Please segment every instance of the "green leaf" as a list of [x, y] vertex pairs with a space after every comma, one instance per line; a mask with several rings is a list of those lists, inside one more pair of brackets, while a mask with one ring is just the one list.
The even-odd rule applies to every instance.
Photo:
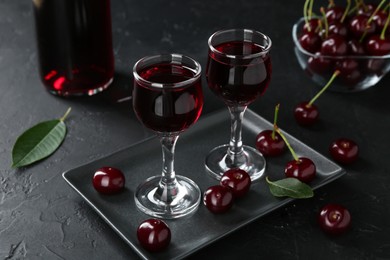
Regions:
[[269, 186], [270, 191], [274, 196], [279, 197], [288, 197], [300, 199], [301, 198], [309, 198], [314, 196], [314, 194], [312, 188], [308, 185], [295, 178], [287, 178], [276, 181], [275, 182], [269, 181], [268, 177], [266, 177], [266, 180]]
[[64, 122], [65, 118], [70, 113], [70, 107], [65, 115], [60, 119], [52, 120], [39, 123], [27, 130], [21, 135], [17, 139], [12, 150], [12, 159], [13, 163], [11, 166], [15, 168], [28, 165], [47, 157], [53, 153], [61, 144], [65, 137], [66, 133], [66, 126]]

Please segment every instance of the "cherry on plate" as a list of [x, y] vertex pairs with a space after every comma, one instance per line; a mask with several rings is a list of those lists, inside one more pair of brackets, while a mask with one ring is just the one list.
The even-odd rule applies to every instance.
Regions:
[[257, 135], [256, 140], [256, 146], [257, 150], [261, 152], [264, 156], [277, 156], [283, 153], [285, 149], [285, 143], [279, 134], [275, 132], [274, 139], [272, 135], [273, 134], [273, 130], [264, 130]]
[[320, 211], [318, 218], [318, 222], [322, 230], [328, 234], [337, 235], [341, 234], [345, 232], [350, 228], [351, 222], [351, 217], [350, 213], [344, 206], [336, 204], [326, 204]]
[[291, 177], [296, 178], [303, 182], [307, 183], [311, 182], [314, 178], [316, 174], [316, 167], [313, 161], [308, 158], [304, 157], [299, 157], [298, 160], [293, 160], [287, 163], [285, 169], [285, 173], [286, 177]]
[[242, 197], [247, 194], [250, 188], [251, 184], [251, 180], [249, 174], [245, 171], [241, 169], [237, 168], [235, 169], [231, 169], [225, 172], [222, 177], [220, 181], [220, 185], [231, 189], [232, 193], [235, 198], [239, 198]]
[[309, 105], [309, 102], [302, 102], [295, 108], [294, 113], [295, 118], [298, 123], [303, 126], [307, 126], [312, 125], [318, 121], [319, 116], [319, 112], [317, 107], [313, 104]]
[[151, 218], [153, 219], [148, 219], [142, 222], [139, 226], [137, 230], [137, 236], [138, 240], [142, 246], [147, 250], [153, 252], [161, 251], [166, 248], [170, 244], [171, 238], [171, 232], [167, 224], [163, 221], [159, 219]]
[[353, 162], [357, 160], [359, 153], [359, 148], [357, 144], [352, 140], [345, 138], [339, 138], [331, 143], [329, 150], [331, 155], [334, 160], [340, 163], [347, 164], [353, 163]]
[[233, 193], [230, 188], [225, 187], [220, 185], [216, 185], [208, 188], [205, 192], [203, 198], [203, 202], [204, 204], [208, 209], [209, 210], [214, 213], [223, 213], [227, 211], [232, 207], [233, 203]]
[[120, 192], [123, 188], [125, 184], [125, 178], [121, 170], [111, 167], [103, 167], [98, 169], [95, 173], [93, 177], [93, 185], [96, 190], [101, 193], [106, 194], [114, 194]]

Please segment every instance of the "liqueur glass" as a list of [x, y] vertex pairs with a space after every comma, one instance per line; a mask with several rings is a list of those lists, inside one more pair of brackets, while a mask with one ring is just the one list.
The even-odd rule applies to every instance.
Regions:
[[224, 101], [228, 108], [231, 116], [231, 134], [229, 143], [221, 145], [210, 151], [206, 158], [205, 163], [207, 171], [211, 176], [219, 180], [225, 171], [234, 168], [239, 168], [246, 171], [250, 175], [252, 182], [262, 177], [266, 166], [266, 162], [262, 154], [252, 147], [243, 145], [242, 136], [242, 122], [245, 111], [250, 104], [263, 95], [269, 84], [272, 70], [270, 54], [271, 44], [271, 39], [266, 35], [257, 31], [246, 29], [229, 29], [215, 32], [208, 40], [209, 51], [206, 72], [206, 76], [209, 88], [213, 93]]
[[180, 133], [184, 131], [197, 121], [201, 113], [203, 105], [203, 95], [201, 83], [201, 65], [191, 58], [180, 54], [168, 54], [145, 57], [141, 59], [134, 65], [133, 72], [134, 77], [133, 106], [136, 116], [143, 125], [156, 133], [160, 140], [162, 148], [162, 174], [149, 178], [139, 185], [135, 193], [135, 201], [138, 208], [146, 214], [156, 217], [168, 219], [178, 218], [189, 214], [195, 211], [200, 203], [201, 192], [196, 183], [186, 177], [175, 174], [174, 163], [175, 146]]

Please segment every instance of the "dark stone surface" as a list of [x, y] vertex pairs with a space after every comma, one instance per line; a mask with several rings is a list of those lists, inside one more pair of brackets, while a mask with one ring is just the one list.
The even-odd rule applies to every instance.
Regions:
[[[348, 167], [344, 177], [318, 190], [313, 199], [297, 201], [264, 217], [199, 251], [189, 258], [260, 259], [390, 259], [390, 166], [388, 158], [390, 123], [389, 85], [390, 79], [388, 75], [374, 88], [355, 94], [326, 93], [316, 102], [321, 110], [321, 122], [310, 130], [296, 125], [291, 110], [300, 101], [308, 99], [319, 89], [302, 72], [294, 56], [290, 30], [293, 24], [301, 15], [302, 1], [282, 1], [226, 0], [210, 1], [194, 0], [152, 1], [112, 0], [113, 35], [116, 64], [116, 76], [114, 84], [106, 93], [90, 98], [66, 99], [53, 96], [45, 91], [38, 77], [31, 1], [0, 0], [0, 243], [0, 259], [138, 259], [137, 255], [111, 229], [62, 179], [61, 172], [109, 154], [150, 135], [137, 121], [128, 102], [116, 103], [118, 89], [129, 94], [131, 87], [131, 68], [136, 60], [146, 55], [164, 52], [176, 52], [190, 55], [205, 65], [207, 54], [207, 37], [217, 29], [235, 27], [255, 28], [268, 34], [273, 41], [273, 70], [272, 81], [266, 95], [249, 107], [271, 121], [275, 104], [281, 102], [280, 126], [324, 155], [328, 155], [328, 146], [333, 139], [343, 136], [353, 139], [360, 145], [361, 153], [359, 161]], [[12, 144], [24, 130], [38, 122], [60, 117], [71, 106], [72, 111], [67, 121], [68, 135], [59, 150], [49, 158], [32, 166], [16, 170], [10, 168]], [[316, 215], [321, 206], [330, 202], [343, 204], [351, 211], [353, 224], [351, 231], [337, 238], [326, 236], [316, 224]], [[209, 92], [205, 83], [205, 114], [225, 106]]]

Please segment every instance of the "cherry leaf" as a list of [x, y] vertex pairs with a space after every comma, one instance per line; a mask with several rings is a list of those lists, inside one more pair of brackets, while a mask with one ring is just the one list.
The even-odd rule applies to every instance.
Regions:
[[20, 135], [17, 139], [12, 150], [12, 167], [16, 168], [28, 165], [43, 159], [47, 157], [53, 153], [60, 146], [64, 139], [66, 135], [66, 126], [64, 121], [71, 109], [69, 108], [65, 114], [62, 118], [48, 121], [42, 122], [30, 128]]
[[269, 186], [270, 191], [274, 196], [279, 197], [288, 197], [300, 199], [303, 198], [309, 198], [314, 196], [314, 194], [312, 188], [308, 185], [295, 178], [287, 178], [283, 179], [273, 182], [268, 179], [266, 176], [266, 180]]

